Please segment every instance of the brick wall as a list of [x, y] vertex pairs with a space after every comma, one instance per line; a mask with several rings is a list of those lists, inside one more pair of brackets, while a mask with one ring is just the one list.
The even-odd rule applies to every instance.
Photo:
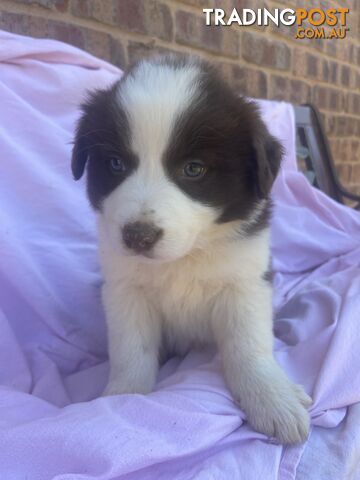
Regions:
[[[140, 58], [156, 52], [187, 51], [204, 57], [217, 63], [230, 83], [242, 93], [256, 97], [287, 100], [295, 103], [314, 102], [321, 110], [339, 173], [344, 183], [354, 191], [360, 191], [360, 0], [267, 0], [266, 4], [260, 0], [105, 0], [0, 0], [0, 28], [22, 34], [38, 37], [50, 37], [76, 45], [123, 68]], [[206, 27], [202, 8], [215, 5], [230, 12], [234, 6], [238, 8], [315, 7], [329, 8], [347, 6], [350, 10], [347, 26], [351, 27], [347, 38], [342, 40], [295, 40], [294, 35], [295, 27], [240, 27], [236, 25], [229, 27]]]

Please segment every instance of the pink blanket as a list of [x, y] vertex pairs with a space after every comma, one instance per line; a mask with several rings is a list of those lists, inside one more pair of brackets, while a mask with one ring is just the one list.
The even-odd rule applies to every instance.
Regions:
[[[0, 478], [5, 479], [173, 479], [293, 479], [306, 444], [286, 448], [269, 442], [265, 437], [251, 430], [224, 385], [217, 356], [212, 351], [194, 352], [183, 359], [173, 358], [162, 368], [156, 390], [152, 394], [97, 398], [106, 382], [107, 368], [105, 325], [99, 297], [100, 274], [96, 254], [94, 218], [84, 194], [84, 185], [72, 181], [69, 163], [74, 125], [79, 113], [77, 108], [87, 89], [111, 84], [120, 74], [117, 69], [74, 48], [54, 41], [32, 39], [0, 32]], [[358, 213], [337, 204], [312, 187], [296, 169], [294, 150], [294, 121], [291, 107], [283, 103], [260, 102], [264, 117], [270, 128], [286, 145], [286, 159], [273, 191], [275, 203], [272, 240], [275, 272], [276, 358], [294, 381], [303, 384], [314, 400], [311, 410], [313, 428], [337, 426], [346, 415], [348, 406], [360, 401], [360, 217]]]

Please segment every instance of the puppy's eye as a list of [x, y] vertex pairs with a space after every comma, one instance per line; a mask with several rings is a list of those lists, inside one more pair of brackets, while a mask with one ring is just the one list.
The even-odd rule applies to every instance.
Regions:
[[113, 173], [118, 174], [124, 174], [126, 171], [127, 170], [126, 165], [122, 159], [118, 157], [111, 157], [109, 160], [110, 169]]
[[183, 168], [183, 175], [188, 178], [195, 179], [196, 179], [200, 178], [204, 176], [206, 172], [206, 168], [204, 164], [202, 162], [198, 161], [194, 161], [186, 164]]

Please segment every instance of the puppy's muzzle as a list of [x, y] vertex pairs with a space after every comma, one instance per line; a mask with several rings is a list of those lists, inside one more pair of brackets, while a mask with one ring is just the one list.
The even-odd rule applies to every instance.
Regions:
[[144, 222], [133, 222], [125, 225], [122, 232], [123, 241], [127, 248], [131, 249], [137, 253], [149, 252], [153, 247], [163, 234], [163, 230], [159, 228], [153, 224]]

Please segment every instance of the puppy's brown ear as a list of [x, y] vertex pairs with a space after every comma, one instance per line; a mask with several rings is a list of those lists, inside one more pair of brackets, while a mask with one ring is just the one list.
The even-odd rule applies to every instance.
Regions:
[[75, 180], [79, 180], [82, 176], [84, 172], [86, 163], [88, 158], [88, 150], [85, 139], [84, 134], [82, 127], [82, 119], [81, 119], [78, 126], [76, 134], [73, 148], [72, 153], [71, 167], [73, 176]]
[[71, 169], [75, 180], [79, 180], [84, 173], [90, 150], [90, 143], [94, 142], [97, 132], [106, 130], [104, 124], [111, 110], [111, 106], [114, 99], [114, 93], [116, 89], [117, 81], [112, 88], [104, 89], [98, 89], [88, 92], [84, 102], [81, 106], [82, 115], [78, 121], [72, 153]]
[[279, 170], [283, 153], [283, 148], [279, 141], [269, 133], [264, 123], [260, 121], [259, 127], [255, 133], [253, 139], [253, 149], [254, 153], [253, 164], [255, 180], [255, 187], [257, 196], [261, 199], [266, 198], [269, 194], [274, 181]]

